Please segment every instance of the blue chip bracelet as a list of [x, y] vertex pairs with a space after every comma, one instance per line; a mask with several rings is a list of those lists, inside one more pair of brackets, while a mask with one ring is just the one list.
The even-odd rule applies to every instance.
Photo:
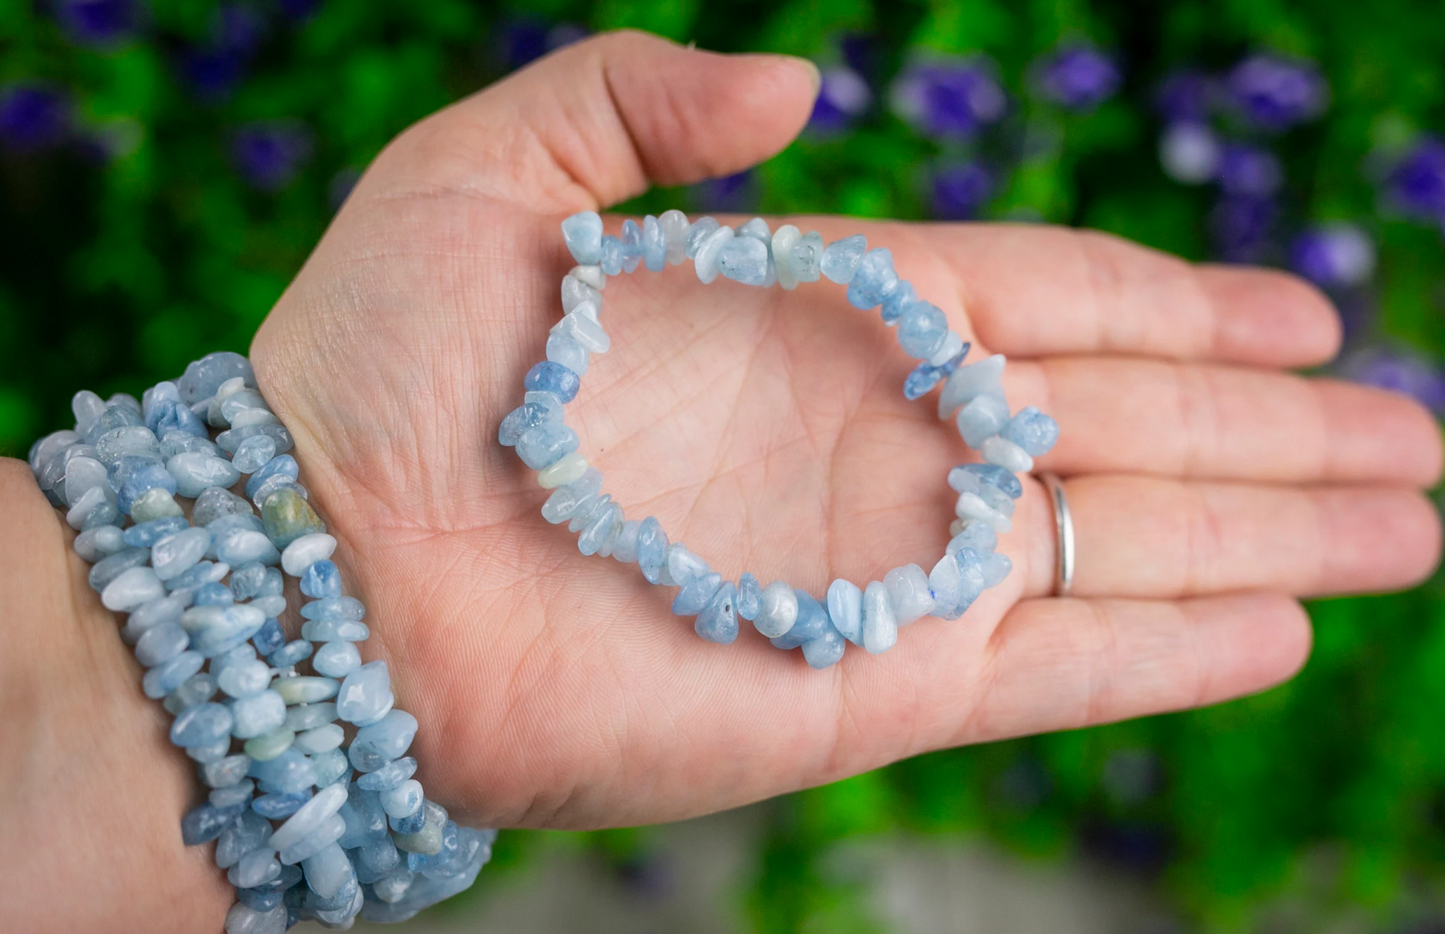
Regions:
[[[341, 574], [330, 559], [337, 545], [300, 486], [291, 435], [265, 403], [248, 360], [236, 353], [215, 353], [190, 365], [178, 380], [157, 384], [138, 401], [123, 393], [106, 400], [83, 390], [72, 399], [76, 427], [44, 437], [32, 447], [28, 461], [44, 493], [78, 532], [73, 549], [92, 566], [88, 581], [107, 608], [128, 615], [120, 632], [145, 670], [142, 689], [174, 715], [169, 738], [192, 759], [209, 794], [179, 821], [185, 845], [215, 844], [215, 862], [235, 888], [237, 900], [225, 918], [226, 934], [279, 934], [303, 919], [345, 929], [357, 916], [376, 922], [400, 921], [469, 887], [490, 857], [495, 830], [458, 827], [442, 806], [426, 798], [408, 750], [419, 727], [415, 717], [396, 706], [385, 661], [363, 663], [358, 645], [370, 635], [362, 602], [343, 593]], [[286, 577], [299, 580], [301, 637], [289, 640], [279, 619], [287, 614]], [[177, 497], [192, 501], [188, 517]]]
[[[825, 245], [822, 235], [785, 224], [773, 232], [761, 217], [732, 228], [708, 216], [693, 222], [676, 210], [622, 223], [621, 236], [604, 235], [602, 219], [594, 212], [577, 213], [561, 222], [563, 240], [578, 265], [561, 280], [562, 319], [550, 330], [543, 360], [526, 372], [523, 403], [502, 419], [498, 441], [512, 448], [550, 494], [541, 511], [544, 519], [578, 533], [579, 552], [637, 564], [647, 582], [678, 588], [671, 607], [675, 614], [693, 618], [696, 635], [718, 644], [736, 641], [742, 618], [779, 649], [800, 648], [808, 665], [821, 670], [840, 661], [849, 642], [875, 655], [895, 645], [899, 628], [928, 614], [950, 620], [960, 617], [985, 589], [1003, 581], [1012, 568], [1008, 558], [997, 551], [998, 534], [1007, 533], [1022, 486], [1016, 474], [1031, 471], [1034, 459], [1052, 449], [1059, 432], [1053, 419], [1032, 406], [1011, 413], [1001, 384], [1005, 358], [999, 354], [963, 366], [970, 345], [949, 328], [946, 316], [897, 275], [888, 248], [869, 248], [863, 235], [850, 236]], [[721, 276], [748, 285], [789, 289], [824, 278], [845, 286], [847, 302], [861, 310], [877, 309], [905, 352], [920, 361], [903, 383], [904, 397], [917, 400], [939, 386], [939, 419], [953, 418], [963, 439], [984, 461], [952, 468], [946, 480], [958, 496], [946, 552], [927, 573], [916, 563], [896, 567], [862, 587], [844, 579], [834, 580], [821, 599], [778, 579], [765, 586], [750, 572], [728, 581], [680, 542], [671, 542], [655, 517], [628, 520], [579, 449], [579, 437], [564, 421], [565, 406], [577, 397], [592, 356], [610, 350], [610, 339], [601, 324], [602, 294], [608, 278], [644, 267], [655, 273], [690, 258], [700, 282], [707, 284]]]

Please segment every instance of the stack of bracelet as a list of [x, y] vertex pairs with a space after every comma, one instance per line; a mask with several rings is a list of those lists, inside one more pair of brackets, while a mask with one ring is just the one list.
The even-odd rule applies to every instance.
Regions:
[[[93, 566], [88, 580], [108, 609], [129, 614], [121, 633], [145, 671], [143, 690], [174, 715], [169, 738], [194, 761], [210, 796], [180, 820], [186, 845], [216, 841], [215, 860], [238, 892], [225, 923], [227, 934], [278, 934], [304, 918], [347, 929], [358, 915], [373, 921], [399, 921], [470, 886], [490, 854], [495, 832], [458, 827], [440, 805], [424, 798], [415, 758], [405, 757], [419, 724], [395, 705], [385, 661], [363, 664], [356, 644], [369, 636], [361, 601], [342, 593], [340, 574], [330, 558], [336, 546], [299, 484], [291, 437], [260, 396], [249, 361], [235, 353], [216, 353], [190, 365], [180, 379], [152, 387], [139, 402], [124, 393], [105, 401], [85, 390], [74, 397], [75, 429], [52, 434], [33, 445], [28, 459], [41, 487], [78, 533], [73, 549]], [[299, 579], [301, 638], [288, 642], [279, 619], [287, 609], [283, 574]], [[189, 522], [176, 496], [194, 498]], [[297, 671], [309, 659], [312, 675]]]
[[[680, 587], [671, 605], [674, 614], [695, 617], [694, 631], [709, 642], [732, 643], [738, 636], [740, 616], [781, 649], [801, 648], [808, 665], [823, 669], [840, 661], [849, 642], [877, 654], [895, 645], [898, 628], [926, 615], [956, 620], [986, 588], [1000, 583], [1012, 569], [1008, 558], [996, 551], [998, 532], [1008, 532], [1022, 485], [1013, 472], [1027, 472], [1057, 441], [1058, 425], [1033, 406], [1011, 415], [1001, 382], [1005, 357], [998, 355], [961, 367], [970, 345], [949, 328], [945, 315], [896, 274], [888, 248], [868, 249], [863, 235], [850, 236], [825, 246], [822, 235], [785, 224], [774, 233], [761, 217], [732, 229], [707, 216], [691, 224], [680, 210], [622, 224], [621, 237], [604, 236], [601, 216], [585, 211], [562, 221], [563, 239], [578, 264], [561, 280], [563, 316], [548, 336], [545, 359], [525, 374], [523, 404], [506, 416], [499, 427], [499, 443], [513, 447], [544, 489], [553, 490], [541, 511], [549, 523], [568, 522], [582, 553], [636, 563], [649, 583]], [[641, 264], [654, 273], [693, 258], [698, 279], [708, 284], [721, 275], [745, 285], [791, 288], [824, 278], [847, 286], [847, 302], [861, 310], [878, 309], [906, 352], [921, 361], [904, 382], [904, 397], [917, 400], [942, 382], [938, 411], [941, 420], [954, 416], [963, 441], [981, 454], [985, 463], [956, 466], [946, 478], [958, 495], [947, 551], [927, 574], [917, 563], [896, 567], [864, 588], [844, 579], [833, 580], [823, 601], [780, 580], [763, 587], [750, 572], [728, 582], [682, 544], [671, 542], [655, 518], [627, 520], [610, 495], [602, 493], [603, 477], [578, 453], [579, 436], [564, 423], [564, 406], [576, 397], [591, 354], [607, 352], [611, 343], [599, 320], [607, 277], [632, 272]]]

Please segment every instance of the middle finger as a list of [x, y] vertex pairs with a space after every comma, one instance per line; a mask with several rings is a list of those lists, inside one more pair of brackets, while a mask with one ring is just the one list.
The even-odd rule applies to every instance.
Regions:
[[1035, 405], [1054, 416], [1062, 428], [1057, 446], [1040, 465], [1065, 475], [1089, 472], [1123, 472], [1291, 483], [1338, 482], [1387, 482], [1425, 487], [1437, 481], [1441, 466], [1441, 436], [1430, 414], [1407, 397], [1355, 384], [1245, 367], [1117, 357], [1063, 357], [1009, 362], [1008, 397], [1018, 405]]

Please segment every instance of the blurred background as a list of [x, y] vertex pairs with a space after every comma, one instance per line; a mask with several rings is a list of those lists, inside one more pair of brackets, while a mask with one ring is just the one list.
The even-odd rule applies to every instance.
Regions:
[[[408, 123], [589, 32], [630, 25], [717, 50], [769, 50], [809, 56], [823, 68], [823, 91], [804, 137], [763, 167], [689, 188], [653, 191], [622, 210], [810, 211], [926, 219], [1018, 219], [1097, 226], [1191, 258], [1287, 266], [1321, 285], [1340, 307], [1349, 341], [1331, 372], [1414, 395], [1437, 412], [1445, 410], [1445, 139], [1445, 11], [1438, 3], [1252, 0], [706, 0], [546, 0], [509, 4], [428, 0], [0, 0], [0, 454], [23, 455], [33, 437], [67, 423], [74, 389], [137, 392], [210, 349], [242, 350], [370, 158]], [[1445, 601], [1438, 581], [1406, 595], [1316, 602], [1314, 656], [1295, 681], [1257, 697], [1200, 711], [925, 756], [831, 786], [680, 825], [577, 835], [509, 831], [475, 890], [417, 920], [414, 931], [773, 932], [1445, 932]]]

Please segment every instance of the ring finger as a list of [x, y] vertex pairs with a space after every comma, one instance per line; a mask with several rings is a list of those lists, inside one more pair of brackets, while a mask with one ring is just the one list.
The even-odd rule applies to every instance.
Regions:
[[[1302, 596], [1391, 590], [1410, 586], [1428, 576], [1439, 558], [1441, 523], [1434, 505], [1420, 492], [1401, 486], [1338, 486], [1282, 487], [1100, 473], [1068, 479], [1064, 485], [1075, 531], [1074, 595], [1167, 599], [1245, 591], [1270, 591]], [[1026, 562], [1024, 584], [1028, 597], [1052, 593], [1056, 545], [1052, 507], [1040, 483], [1031, 483], [1020, 511], [1029, 530], [1027, 552], [1013, 556]]]

